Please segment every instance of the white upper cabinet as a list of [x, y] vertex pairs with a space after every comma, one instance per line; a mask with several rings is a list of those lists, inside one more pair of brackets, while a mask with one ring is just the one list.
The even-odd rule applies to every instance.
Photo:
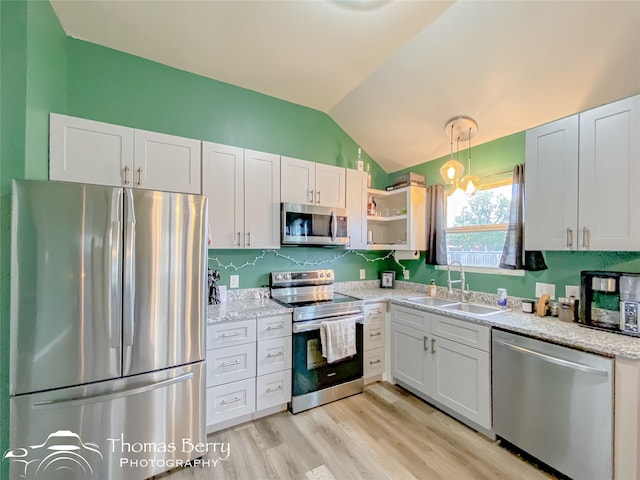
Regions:
[[244, 176], [245, 188], [245, 247], [250, 248], [280, 248], [280, 156], [273, 154], [249, 150], [245, 150]]
[[53, 180], [116, 186], [130, 185], [133, 180], [134, 130], [130, 128], [58, 114], [50, 113], [49, 179]]
[[201, 141], [141, 130], [52, 113], [50, 117], [50, 163], [49, 179], [55, 180], [116, 186], [199, 194], [201, 186]]
[[565, 250], [640, 251], [640, 192], [637, 187], [640, 181], [640, 94], [529, 130], [526, 135], [525, 245], [528, 250]]
[[134, 185], [138, 188], [197, 194], [201, 194], [201, 142], [198, 140], [136, 129], [134, 133]]
[[202, 192], [209, 198], [209, 223], [212, 241], [208, 248], [230, 249], [245, 248], [280, 248], [279, 228], [280, 224], [280, 157], [277, 155], [207, 142], [203, 142]]
[[525, 243], [528, 250], [560, 250], [575, 249], [576, 243], [578, 211], [578, 116], [574, 115], [533, 129], [526, 132], [525, 196]]
[[347, 247], [351, 249], [363, 250], [367, 248], [367, 213], [366, 209], [367, 199], [367, 183], [368, 177], [367, 173], [351, 169], [346, 169], [346, 207], [349, 212], [348, 223], [349, 233], [349, 243]]
[[579, 248], [591, 250], [640, 250], [640, 157], [640, 95], [597, 108], [580, 114], [580, 144], [579, 195]]
[[346, 169], [334, 166], [321, 164], [283, 156], [281, 160], [281, 183], [282, 187], [281, 198], [282, 202], [312, 205], [320, 205], [330, 207], [345, 208], [345, 195]]
[[243, 241], [244, 225], [244, 152], [242, 148], [203, 142], [202, 183], [202, 193], [209, 199], [209, 223], [211, 243], [208, 248], [232, 249], [244, 247]]

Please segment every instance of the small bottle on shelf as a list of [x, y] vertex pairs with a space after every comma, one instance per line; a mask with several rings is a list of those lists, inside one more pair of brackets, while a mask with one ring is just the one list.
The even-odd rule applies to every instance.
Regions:
[[370, 216], [376, 216], [377, 210], [377, 208], [375, 200], [373, 195], [369, 195], [369, 199], [367, 209], [367, 215]]
[[363, 161], [361, 157], [361, 148], [358, 148], [357, 171], [363, 171], [364, 167]]
[[372, 179], [370, 171], [370, 164], [367, 164], [366, 169], [368, 177], [367, 178], [367, 188], [371, 188], [371, 183]]

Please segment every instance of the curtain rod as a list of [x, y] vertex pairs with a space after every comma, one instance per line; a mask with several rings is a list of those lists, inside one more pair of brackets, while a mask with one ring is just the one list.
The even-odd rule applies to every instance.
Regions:
[[503, 175], [509, 173], [513, 173], [513, 169], [509, 169], [511, 170], [506, 170], [490, 174], [484, 176], [483, 178], [493, 177]]

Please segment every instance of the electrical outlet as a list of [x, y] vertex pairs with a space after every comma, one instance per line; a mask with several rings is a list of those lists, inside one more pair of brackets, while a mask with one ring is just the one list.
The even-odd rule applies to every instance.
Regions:
[[565, 295], [568, 299], [570, 296], [574, 296], [577, 299], [581, 298], [580, 297], [580, 287], [578, 286], [570, 285], [566, 285], [565, 288]]
[[404, 280], [409, 280], [410, 276], [410, 274], [409, 270], [405, 269], [403, 269], [403, 276]]
[[239, 288], [239, 275], [230, 275], [230, 288]]
[[544, 294], [549, 294], [551, 299], [555, 299], [555, 285], [546, 283], [536, 282], [535, 295], [536, 298], [540, 298]]
[[364, 280], [366, 278], [366, 274], [365, 269], [360, 269], [360, 271], [359, 276], [360, 280]]

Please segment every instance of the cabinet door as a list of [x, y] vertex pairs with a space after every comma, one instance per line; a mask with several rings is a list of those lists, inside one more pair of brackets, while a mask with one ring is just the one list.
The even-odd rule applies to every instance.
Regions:
[[141, 130], [135, 130], [134, 165], [134, 186], [138, 188], [196, 194], [201, 194], [201, 141]]
[[579, 248], [589, 250], [640, 250], [640, 94], [632, 97], [584, 112], [580, 114], [579, 226], [580, 230]]
[[345, 200], [346, 168], [322, 164], [315, 164], [315, 171], [316, 204], [329, 207], [345, 208]]
[[350, 169], [346, 169], [346, 207], [349, 212], [349, 244], [347, 248], [358, 250], [363, 250], [367, 248], [367, 173]]
[[209, 200], [208, 212], [211, 241], [209, 248], [216, 248], [233, 249], [242, 247], [244, 240], [244, 150], [241, 148], [211, 143], [203, 141], [202, 192]]
[[49, 178], [54, 180], [105, 185], [117, 187], [131, 185], [133, 177], [134, 130], [130, 128], [52, 113], [50, 119]]
[[578, 203], [578, 116], [575, 115], [526, 131], [525, 197], [525, 247], [529, 250], [572, 250], [577, 247], [578, 237], [577, 225]]
[[281, 159], [281, 201], [285, 202], [303, 204], [315, 204], [315, 163], [307, 161], [283, 156]]
[[245, 204], [244, 213], [244, 237], [243, 241], [245, 248], [280, 248], [280, 156], [274, 154], [245, 150], [244, 171]]
[[391, 324], [391, 346], [390, 355], [391, 373], [394, 378], [427, 394], [428, 371], [430, 358], [428, 350], [429, 340], [426, 334], [413, 328], [393, 322]]
[[491, 429], [491, 417], [490, 358], [488, 353], [433, 335], [430, 339], [433, 370], [429, 396], [486, 429]]

